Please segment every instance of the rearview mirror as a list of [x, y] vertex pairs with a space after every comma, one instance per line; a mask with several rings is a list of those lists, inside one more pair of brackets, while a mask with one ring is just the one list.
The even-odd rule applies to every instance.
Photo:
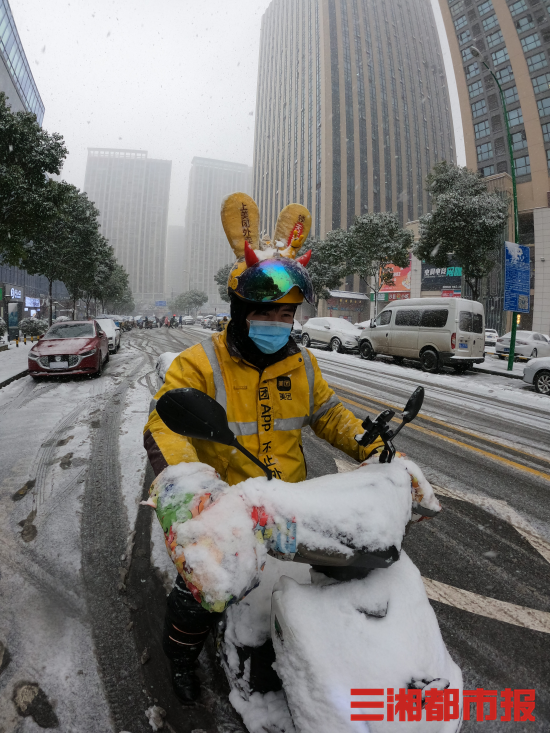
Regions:
[[330, 330], [330, 325], [324, 325], [324, 328], [328, 330]]
[[422, 406], [424, 397], [424, 388], [420, 386], [415, 389], [415, 390], [410, 397], [404, 409], [402, 418], [404, 423], [406, 424], [412, 421], [418, 414]]
[[157, 401], [156, 410], [162, 420], [170, 430], [180, 435], [193, 438], [215, 442], [234, 447], [240, 451], [258, 466], [266, 475], [269, 480], [273, 477], [271, 471], [239, 443], [228, 425], [227, 416], [223, 406], [206, 394], [193, 388], [179, 388], [167, 392]]
[[369, 326], [371, 328], [375, 328], [376, 326], [376, 324], [374, 320], [371, 320]]

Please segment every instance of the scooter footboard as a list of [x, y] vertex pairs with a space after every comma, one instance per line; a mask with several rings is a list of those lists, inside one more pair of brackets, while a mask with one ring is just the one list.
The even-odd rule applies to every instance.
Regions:
[[[386, 690], [391, 687], [397, 692], [414, 684], [417, 688], [436, 680], [435, 686], [458, 690], [458, 701], [462, 700], [462, 673], [451, 658], [443, 641], [435, 614], [430, 604], [419, 571], [403, 551], [400, 560], [387, 569], [372, 571], [366, 578], [345, 583], [328, 583], [301, 585], [284, 576], [275, 587], [272, 598], [271, 633], [277, 656], [277, 671], [282, 680], [296, 729], [300, 733], [345, 733], [349, 732], [389, 733], [395, 731], [410, 733], [454, 733], [459, 730], [461, 718], [447, 722], [427, 721], [425, 711], [421, 721], [400, 722], [388, 720], [386, 705], [380, 709], [351, 709], [351, 701], [386, 702]], [[351, 721], [351, 714], [383, 714], [383, 721]], [[381, 696], [351, 696], [351, 689], [376, 689], [385, 691]]]

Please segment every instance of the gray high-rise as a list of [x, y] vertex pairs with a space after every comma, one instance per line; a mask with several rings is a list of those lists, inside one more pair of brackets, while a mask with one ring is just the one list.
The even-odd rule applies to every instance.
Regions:
[[118, 261], [128, 273], [136, 304], [153, 304], [156, 300], [165, 300], [165, 266], [167, 225], [172, 161], [149, 159], [146, 151], [117, 149], [89, 148], [84, 188], [90, 199], [94, 201], [100, 212], [101, 231], [113, 248]]
[[186, 268], [189, 270], [190, 288], [206, 292], [210, 298], [202, 310], [225, 311], [230, 307], [220, 297], [214, 276], [223, 265], [233, 263], [235, 258], [222, 227], [220, 215], [221, 202], [226, 195], [238, 191], [251, 193], [251, 168], [247, 165], [212, 159], [196, 157], [192, 160], [190, 175], [185, 225]]
[[334, 228], [351, 226], [356, 215], [369, 211], [396, 211], [403, 223], [417, 218], [431, 208], [423, 181], [433, 165], [443, 159], [455, 162], [452, 121], [445, 72], [433, 12], [428, 0], [272, 0], [262, 19], [255, 129], [254, 170], [254, 196], [260, 207], [262, 224], [272, 233], [279, 210], [292, 201], [304, 203], [313, 214], [312, 234], [321, 237]]

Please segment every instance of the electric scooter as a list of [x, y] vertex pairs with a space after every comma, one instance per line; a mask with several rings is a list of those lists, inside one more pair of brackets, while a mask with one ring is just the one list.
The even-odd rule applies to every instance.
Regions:
[[[264, 571], [268, 576], [240, 602], [226, 608], [218, 645], [220, 661], [231, 687], [230, 700], [251, 733], [387, 733], [404, 730], [408, 733], [458, 733], [462, 719], [462, 673], [447, 651], [418, 570], [400, 546], [410, 524], [435, 515], [441, 509], [432, 489], [416, 465], [396, 455], [393, 439], [419, 413], [425, 392], [419, 386], [408, 401], [397, 429], [391, 427], [396, 412], [387, 410], [363, 422], [364, 433], [355, 439], [365, 447], [380, 437], [384, 445], [381, 453], [368, 459], [354, 471], [289, 485], [274, 479], [270, 470], [240, 444], [230, 429], [224, 408], [204, 393], [188, 388], [168, 391], [157, 403], [157, 412], [170, 430], [185, 436], [230, 445], [263, 470], [268, 480], [250, 479], [233, 488], [253, 503], [284, 507], [285, 486], [294, 492], [286, 510], [298, 507], [296, 520], [283, 538], [283, 546], [271, 545], [270, 554], [293, 562], [270, 561]], [[263, 648], [270, 638], [275, 652], [274, 667], [282, 689], [262, 693], [252, 689], [251, 662], [244, 652], [247, 647]], [[425, 703], [446, 690], [452, 697], [452, 720], [427, 720]], [[403, 720], [406, 695], [416, 700]]]

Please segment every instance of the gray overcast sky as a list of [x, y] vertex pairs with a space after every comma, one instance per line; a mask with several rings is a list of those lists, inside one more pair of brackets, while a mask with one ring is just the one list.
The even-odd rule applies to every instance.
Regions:
[[146, 149], [151, 157], [173, 160], [169, 223], [184, 223], [188, 175], [192, 156], [204, 156], [252, 165], [255, 103], [257, 67], [261, 18], [270, 0], [70, 0], [10, 0], [12, 11], [46, 110], [44, 128], [63, 134], [69, 151], [62, 177], [82, 189], [88, 147], [116, 147]]
[[[261, 17], [271, 0], [28, 0], [9, 0], [16, 23], [46, 110], [44, 128], [62, 133], [70, 150], [62, 176], [82, 189], [88, 147], [116, 147], [145, 149], [151, 157], [173, 160], [169, 223], [184, 224], [189, 169], [192, 156], [204, 156], [252, 165], [256, 83]], [[446, 39], [442, 39], [452, 103], [459, 162], [463, 164], [456, 90]], [[437, 0], [432, 1], [441, 35], [442, 20]]]

